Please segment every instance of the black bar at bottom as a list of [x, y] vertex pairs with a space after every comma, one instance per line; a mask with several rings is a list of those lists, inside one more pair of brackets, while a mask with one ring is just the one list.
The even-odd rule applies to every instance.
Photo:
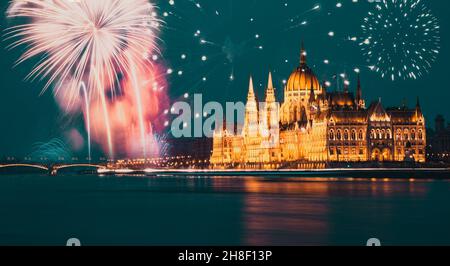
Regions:
[[[330, 261], [333, 265], [343, 263], [353, 265], [388, 265], [395, 261], [401, 261], [403, 266], [409, 261], [414, 262], [423, 261], [429, 264], [433, 261], [446, 261], [450, 251], [450, 247], [0, 247], [0, 265], [46, 265], [52, 264], [59, 265], [93, 265], [93, 263], [119, 265], [311, 265], [311, 262], [318, 265], [327, 265]], [[12, 260], [13, 264], [6, 264]]]

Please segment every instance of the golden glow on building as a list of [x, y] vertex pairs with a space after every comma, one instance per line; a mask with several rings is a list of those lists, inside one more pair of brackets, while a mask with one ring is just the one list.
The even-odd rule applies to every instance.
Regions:
[[226, 129], [216, 130], [213, 141], [213, 150], [211, 160], [211, 168], [234, 168], [265, 169], [290, 168], [324, 168], [328, 162], [401, 162], [405, 161], [425, 162], [426, 133], [425, 128], [425, 120], [419, 102], [413, 110], [403, 107], [386, 109], [382, 106], [381, 99], [372, 103], [367, 109], [362, 94], [361, 82], [358, 75], [356, 94], [350, 92], [347, 83], [343, 91], [329, 91], [319, 82], [312, 69], [307, 66], [306, 51], [302, 48], [300, 64], [291, 74], [284, 89], [284, 102], [279, 106], [275, 98], [275, 90], [270, 72], [263, 107], [257, 102], [252, 79], [250, 78], [245, 117], [242, 133], [230, 132]]

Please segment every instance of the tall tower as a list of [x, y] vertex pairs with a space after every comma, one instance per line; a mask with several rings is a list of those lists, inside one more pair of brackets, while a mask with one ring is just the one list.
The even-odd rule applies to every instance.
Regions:
[[243, 132], [245, 137], [257, 137], [259, 132], [258, 114], [258, 110], [256, 98], [254, 90], [252, 77], [250, 77], [248, 94], [246, 108], [244, 126]]
[[423, 117], [422, 108], [421, 110], [420, 100], [418, 96], [417, 99], [415, 113], [417, 118], [421, 118]]
[[275, 93], [275, 89], [273, 85], [272, 75], [269, 71], [267, 90], [266, 89], [265, 109], [266, 121], [268, 129], [269, 137], [271, 144], [278, 146], [279, 134], [279, 113], [280, 111], [279, 104], [276, 100]]
[[266, 93], [266, 102], [268, 103], [272, 103], [276, 101], [275, 96], [275, 90], [273, 86], [272, 73], [270, 72], [269, 71], [268, 82]]
[[273, 85], [272, 75], [269, 71], [264, 105], [260, 111], [261, 122], [260, 120], [261, 134], [261, 161], [265, 163], [277, 162], [280, 160], [279, 143], [279, 105], [276, 101], [275, 93], [275, 89]]

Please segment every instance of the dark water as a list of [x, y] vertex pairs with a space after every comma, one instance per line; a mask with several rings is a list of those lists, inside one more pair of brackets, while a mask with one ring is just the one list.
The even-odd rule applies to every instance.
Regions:
[[150, 177], [140, 176], [106, 177], [79, 175], [69, 175], [53, 177], [42, 175], [0, 175], [0, 245], [65, 245], [67, 238], [78, 237], [84, 245], [364, 245], [368, 238], [377, 237], [386, 245], [450, 245], [450, 181], [394, 180], [310, 179], [291, 178], [285, 179], [272, 179], [253, 177], [180, 178], [174, 177]]

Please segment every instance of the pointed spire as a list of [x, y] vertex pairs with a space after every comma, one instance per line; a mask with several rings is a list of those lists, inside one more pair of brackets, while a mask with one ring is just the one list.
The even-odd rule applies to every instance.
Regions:
[[362, 99], [362, 89], [361, 84], [360, 75], [358, 72], [357, 79], [357, 90], [356, 97], [357, 105], [359, 105], [359, 104]]
[[250, 76], [249, 87], [248, 96], [248, 100], [255, 100], [255, 94], [254, 89], [252, 76]]
[[371, 105], [369, 113], [370, 115], [370, 121], [390, 121], [390, 117], [384, 108], [382, 104], [382, 100], [380, 96], [377, 102]]
[[276, 101], [275, 97], [275, 93], [273, 85], [272, 75], [270, 71], [269, 70], [268, 83], [266, 93], [266, 102], [268, 103], [272, 103]]
[[269, 70], [268, 83], [267, 89], [268, 88], [273, 88], [273, 85], [272, 74]]
[[301, 65], [305, 65], [306, 63], [306, 59], [307, 53], [306, 55], [306, 50], [305, 50], [303, 41], [302, 40], [301, 50], [300, 63]]
[[419, 97], [417, 97], [416, 110], [416, 115], [418, 116], [422, 116], [422, 112], [421, 108], [420, 101]]

